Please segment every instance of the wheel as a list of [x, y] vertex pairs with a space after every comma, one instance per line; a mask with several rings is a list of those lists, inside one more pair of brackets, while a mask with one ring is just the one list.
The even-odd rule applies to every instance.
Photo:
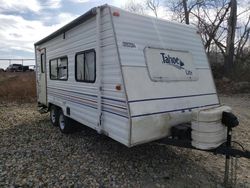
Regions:
[[61, 132], [67, 134], [67, 133], [71, 133], [73, 130], [73, 129], [70, 118], [69, 118], [64, 115], [62, 110], [60, 110], [59, 113], [59, 128]]
[[58, 126], [59, 124], [59, 119], [58, 108], [56, 106], [52, 105], [50, 109], [50, 119], [53, 126]]

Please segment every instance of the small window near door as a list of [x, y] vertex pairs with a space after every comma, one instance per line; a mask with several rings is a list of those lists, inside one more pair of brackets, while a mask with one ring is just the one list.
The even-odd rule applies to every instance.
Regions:
[[76, 81], [91, 83], [94, 83], [96, 78], [96, 55], [94, 50], [88, 50], [86, 51], [80, 52], [76, 54], [75, 61], [75, 75]]
[[44, 73], [45, 65], [45, 55], [43, 52], [41, 55], [41, 73]]
[[53, 80], [67, 80], [68, 78], [68, 58], [66, 57], [62, 57], [58, 58], [55, 59], [51, 60], [50, 61], [50, 79]]

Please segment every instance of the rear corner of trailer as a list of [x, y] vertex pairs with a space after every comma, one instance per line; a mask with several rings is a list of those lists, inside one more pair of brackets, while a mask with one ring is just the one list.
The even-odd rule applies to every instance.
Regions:
[[159, 139], [169, 135], [171, 127], [183, 123], [191, 121], [191, 114], [193, 110], [214, 107], [219, 105], [219, 102], [211, 71], [198, 29], [193, 26], [171, 22], [146, 16], [142, 16], [127, 12], [116, 8], [112, 8], [114, 25], [120, 57], [122, 71], [129, 105], [131, 121], [131, 145], [135, 145]]

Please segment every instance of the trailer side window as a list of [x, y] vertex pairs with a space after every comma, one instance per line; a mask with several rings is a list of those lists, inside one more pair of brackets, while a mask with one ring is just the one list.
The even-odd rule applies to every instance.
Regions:
[[58, 58], [55, 59], [51, 60], [50, 61], [50, 79], [53, 80], [67, 80], [68, 78], [68, 58], [66, 57], [62, 57]]
[[43, 52], [41, 55], [41, 61], [40, 59], [41, 63], [41, 73], [44, 73], [45, 63], [45, 55]]
[[80, 52], [76, 54], [75, 62], [76, 60], [75, 68], [76, 66], [75, 76], [77, 81], [87, 82], [90, 83], [94, 83], [96, 78], [96, 58], [95, 51], [93, 50], [87, 50], [89, 51]]

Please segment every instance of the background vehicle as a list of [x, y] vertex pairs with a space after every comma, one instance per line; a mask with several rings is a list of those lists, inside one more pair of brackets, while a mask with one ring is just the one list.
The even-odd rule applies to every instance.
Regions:
[[29, 66], [25, 66], [21, 64], [12, 64], [8, 66], [6, 70], [8, 72], [24, 72], [29, 70]]

